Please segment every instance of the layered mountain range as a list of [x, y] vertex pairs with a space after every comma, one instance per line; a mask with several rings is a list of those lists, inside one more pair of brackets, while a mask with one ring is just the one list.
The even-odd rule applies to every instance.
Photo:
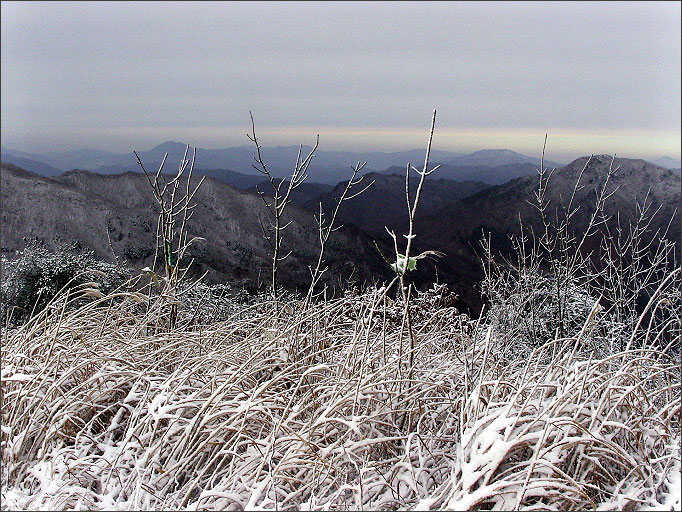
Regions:
[[[76, 239], [105, 259], [114, 260], [108, 237], [116, 253], [139, 268], [148, 265], [152, 257], [156, 224], [152, 192], [145, 177], [139, 173], [102, 174], [79, 170], [52, 177], [41, 176], [11, 164], [2, 162], [2, 254], [11, 257], [24, 246], [24, 237], [38, 237], [53, 245], [56, 238], [66, 241]], [[491, 238], [494, 250], [503, 253], [510, 251], [509, 236], [517, 232], [519, 224], [538, 227], [538, 212], [530, 203], [538, 184], [538, 172], [495, 185], [481, 181], [451, 179], [454, 172], [444, 165], [425, 182], [415, 222], [415, 251], [436, 250], [446, 254], [439, 261], [424, 261], [410, 277], [420, 284], [437, 280], [448, 283], [461, 297], [463, 306], [478, 308], [476, 286], [482, 276], [477, 251], [482, 235]], [[262, 200], [256, 193], [256, 185], [265, 194], [271, 193], [271, 184], [261, 174], [247, 175], [214, 170], [214, 175], [207, 178], [196, 197], [198, 205], [190, 227], [190, 235], [204, 238], [192, 250], [197, 272], [209, 271], [208, 279], [254, 288], [268, 281], [270, 250], [262, 236], [260, 222], [267, 225], [268, 215]], [[546, 188], [551, 212], [561, 213], [580, 178], [573, 204], [580, 207], [572, 222], [577, 234], [586, 226], [588, 215], [612, 165], [619, 168], [607, 186], [610, 196], [604, 213], [625, 226], [637, 215], [637, 206], [647, 200], [655, 214], [649, 228], [651, 232], [668, 230], [666, 236], [677, 244], [676, 251], [680, 255], [680, 174], [646, 161], [598, 156], [580, 158], [553, 172]], [[362, 184], [374, 182], [366, 192], [342, 205], [337, 219], [344, 227], [333, 234], [328, 249], [329, 277], [338, 282], [350, 279], [367, 282], [388, 278], [391, 272], [374, 245], [389, 259], [394, 246], [384, 226], [395, 231], [401, 244], [408, 225], [404, 168], [387, 168], [382, 173], [368, 172]], [[286, 287], [303, 289], [309, 281], [308, 265], [314, 262], [319, 246], [315, 215], [321, 206], [328, 217], [346, 184], [304, 183], [293, 196], [286, 217], [293, 222], [284, 235], [285, 249], [294, 251], [281, 268], [282, 279]], [[409, 189], [413, 200], [418, 178], [413, 172]]]
[[[103, 174], [118, 174], [124, 172], [141, 172], [134, 153], [120, 154], [98, 150], [87, 150], [40, 153], [32, 153], [2, 148], [2, 162], [10, 163], [44, 176], [56, 176], [67, 170], [84, 169]], [[430, 160], [452, 168], [449, 178], [461, 181], [473, 179], [492, 184], [501, 183], [519, 175], [532, 173], [541, 160], [505, 149], [487, 149], [468, 154], [436, 150], [432, 151]], [[316, 151], [311, 171], [311, 181], [335, 185], [349, 176], [350, 166], [358, 162], [367, 162], [364, 172], [380, 172], [387, 169], [389, 174], [394, 173], [392, 166], [399, 166], [402, 170], [407, 162], [417, 165], [423, 162], [424, 154], [422, 149], [389, 153], [381, 152]], [[253, 168], [255, 151], [253, 145], [220, 149], [197, 149], [197, 171], [237, 186], [238, 181], [249, 181], [243, 176], [259, 176], [258, 172]], [[171, 173], [183, 157], [187, 146], [178, 142], [166, 142], [146, 151], [137, 151], [146, 169], [155, 171], [167, 153], [167, 168]], [[289, 176], [300, 146], [262, 147], [262, 155], [273, 175], [283, 178]], [[501, 166], [520, 166], [513, 172], [505, 169], [493, 170]], [[554, 168], [560, 165], [549, 161], [544, 164]], [[300, 149], [307, 154], [312, 148], [304, 146]]]

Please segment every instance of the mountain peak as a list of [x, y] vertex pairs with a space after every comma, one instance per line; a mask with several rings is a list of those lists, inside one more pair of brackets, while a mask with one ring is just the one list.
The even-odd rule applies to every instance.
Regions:
[[188, 144], [174, 141], [166, 141], [152, 148], [150, 151], [156, 151], [161, 150], [165, 151], [182, 149], [184, 151]]
[[[479, 166], [496, 167], [504, 165], [523, 164], [531, 164], [539, 166], [541, 162], [539, 158], [527, 156], [509, 149], [484, 149], [459, 157], [447, 163], [457, 166]], [[544, 159], [544, 167], [561, 167], [560, 164]]]

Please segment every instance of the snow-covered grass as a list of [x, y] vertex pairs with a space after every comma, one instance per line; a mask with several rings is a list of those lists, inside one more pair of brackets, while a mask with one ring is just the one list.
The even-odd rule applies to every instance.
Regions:
[[[473, 321], [450, 307], [438, 288], [414, 298], [412, 320], [416, 343], [413, 371], [407, 368], [409, 344], [400, 302], [387, 299], [379, 288], [302, 308], [300, 302], [261, 301], [244, 307], [227, 320], [167, 330], [163, 298], [151, 300], [139, 293], [122, 293], [96, 298], [84, 306], [69, 309], [66, 296], [20, 328], [2, 332], [2, 504], [9, 509], [442, 509], [611, 510], [680, 507], [680, 359], [660, 346], [670, 335], [671, 323], [643, 320], [625, 342], [608, 339], [616, 334], [595, 304], [585, 322], [564, 338], [554, 340], [519, 358], [487, 320]], [[603, 356], [594, 346], [630, 348]]]

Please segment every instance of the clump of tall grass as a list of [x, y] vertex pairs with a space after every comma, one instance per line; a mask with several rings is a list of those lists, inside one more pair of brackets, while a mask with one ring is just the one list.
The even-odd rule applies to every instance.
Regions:
[[[484, 317], [474, 322], [449, 305], [439, 286], [413, 298], [414, 354], [406, 354], [403, 304], [375, 288], [305, 307], [304, 301], [257, 300], [221, 322], [169, 324], [167, 303], [161, 298], [126, 291], [104, 297], [83, 288], [80, 295], [92, 295], [92, 302], [69, 309], [74, 294], [59, 297], [25, 325], [3, 333], [1, 401], [2, 499], [4, 507], [36, 509], [467, 509], [616, 509], [669, 506], [679, 485], [680, 384], [679, 359], [656, 344], [670, 325], [640, 321], [630, 333], [599, 328], [609, 321], [595, 302], [583, 324], [518, 359], [503, 348], [510, 342]], [[627, 346], [630, 338], [639, 340], [636, 346], [598, 356], [591, 346], [598, 342], [610, 347]], [[415, 362], [409, 374], [399, 362], [411, 355]], [[675, 285], [676, 269], [662, 285], [662, 290]]]

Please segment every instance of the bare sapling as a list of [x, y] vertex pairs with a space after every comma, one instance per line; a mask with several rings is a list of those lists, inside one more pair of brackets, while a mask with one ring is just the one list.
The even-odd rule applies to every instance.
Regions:
[[[392, 230], [385, 228], [393, 240], [396, 260], [391, 266], [398, 279], [404, 304], [404, 320], [410, 340], [409, 361], [408, 366], [412, 372], [416, 340], [413, 330], [409, 307], [409, 292], [405, 284], [405, 272], [416, 269], [417, 260], [430, 256], [439, 256], [443, 254], [436, 251], [425, 251], [416, 256], [411, 256], [412, 241], [417, 236], [414, 232], [414, 221], [422, 190], [426, 178], [440, 167], [440, 164], [428, 171], [428, 167], [437, 111], [434, 108], [430, 132], [426, 150], [424, 167], [420, 170], [408, 163], [406, 167], [406, 179], [405, 184], [409, 226], [407, 235], [403, 235], [407, 240], [404, 253], [400, 253], [396, 233]], [[413, 203], [410, 200], [409, 179], [410, 171], [416, 172], [420, 176]]]
[[[183, 265], [186, 252], [190, 245], [201, 238], [188, 236], [188, 222], [193, 215], [196, 204], [192, 202], [206, 176], [202, 176], [196, 187], [192, 188], [191, 180], [196, 158], [196, 148], [194, 148], [191, 159], [188, 158], [189, 144], [179, 164], [177, 174], [168, 182], [162, 174], [168, 154], [166, 153], [154, 177], [147, 172], [138, 154], [133, 152], [153, 191], [158, 208], [156, 243], [152, 268], [144, 268], [150, 276], [151, 280], [159, 284], [161, 291], [170, 298], [170, 327], [174, 329], [177, 319], [177, 302], [174, 297], [177, 286], [185, 276], [191, 264]], [[158, 277], [157, 267], [162, 264], [165, 272], [160, 281]], [[184, 178], [184, 191], [180, 188]]]
[[363, 187], [360, 191], [352, 193], [353, 188], [360, 184], [364, 180], [364, 175], [356, 179], [358, 174], [365, 166], [367, 162], [362, 163], [358, 162], [355, 166], [351, 166], [352, 170], [352, 176], [347, 182], [331, 214], [329, 222], [325, 221], [321, 201], [319, 204], [319, 215], [315, 215], [318, 226], [318, 230], [320, 245], [320, 249], [317, 261], [314, 269], [310, 266], [311, 278], [311, 283], [305, 299], [303, 309], [306, 309], [313, 297], [316, 286], [328, 267], [321, 268], [324, 262], [324, 255], [327, 242], [332, 232], [336, 231], [342, 227], [341, 225], [335, 226], [335, 222], [340, 208], [343, 203], [358, 196], [367, 190], [374, 182], [374, 180]]
[[272, 187], [273, 197], [269, 201], [264, 192], [257, 188], [257, 192], [265, 204], [273, 220], [270, 224], [271, 231], [268, 232], [260, 219], [259, 220], [263, 236], [272, 249], [271, 280], [272, 295], [275, 300], [278, 296], [278, 275], [279, 263], [285, 260], [290, 255], [292, 251], [282, 256], [282, 233], [292, 222], [283, 223], [283, 216], [286, 208], [290, 201], [291, 192], [297, 188], [306, 180], [308, 168], [319, 144], [319, 136], [318, 134], [315, 145], [306, 157], [302, 159], [302, 145], [300, 145], [296, 162], [288, 182], [284, 180], [275, 178], [271, 173], [263, 159], [259, 142], [256, 134], [253, 116], [250, 111], [252, 134], [247, 136], [254, 144], [256, 148], [256, 155], [254, 159], [257, 165], [252, 165], [256, 170], [265, 175]]

